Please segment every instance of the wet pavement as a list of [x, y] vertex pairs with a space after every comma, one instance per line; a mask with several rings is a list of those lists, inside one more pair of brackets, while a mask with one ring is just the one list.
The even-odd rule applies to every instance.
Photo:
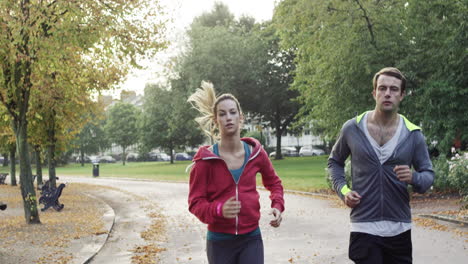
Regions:
[[[139, 234], [152, 223], [147, 210], [155, 210], [166, 216], [167, 223], [165, 239], [158, 244], [166, 250], [159, 254], [158, 263], [192, 263], [196, 264], [207, 263], [205, 250], [206, 226], [189, 213], [187, 204], [188, 184], [180, 183], [145, 181], [128, 179], [62, 177], [64, 181], [88, 183], [112, 187], [94, 195], [108, 204], [116, 214], [111, 233], [102, 248], [89, 263], [131, 263], [132, 250], [137, 246], [145, 243]], [[338, 206], [335, 201], [316, 196], [285, 193], [286, 208], [280, 228], [269, 227], [269, 192], [260, 191], [261, 196], [262, 216], [260, 224], [265, 250], [265, 263], [353, 263], [347, 259], [347, 251], [349, 236], [349, 209]], [[413, 224], [412, 234], [414, 263], [465, 263], [468, 258], [468, 241], [466, 237], [449, 230], [457, 229], [467, 233], [468, 228], [452, 223], [442, 222], [450, 227], [448, 231], [429, 229]]]

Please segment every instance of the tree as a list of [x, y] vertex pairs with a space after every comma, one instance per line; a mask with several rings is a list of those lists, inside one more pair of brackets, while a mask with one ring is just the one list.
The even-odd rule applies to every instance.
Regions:
[[[49, 175], [49, 183], [51, 187], [56, 187], [56, 158], [74, 138], [81, 128], [87, 121], [90, 112], [96, 111], [97, 104], [91, 101], [90, 94], [93, 90], [100, 90], [105, 89], [118, 79], [118, 77], [98, 76], [99, 73], [93, 75], [102, 81], [98, 84], [94, 84], [94, 78], [83, 78], [75, 81], [74, 85], [68, 82], [72, 77], [68, 78], [67, 73], [57, 70], [52, 77], [53, 82], [48, 83], [46, 78], [38, 89], [34, 91], [31, 103], [30, 119], [31, 123], [30, 130], [33, 131], [30, 141], [35, 142], [33, 146], [41, 146], [47, 150], [47, 159]], [[76, 63], [71, 59], [67, 59], [68, 67], [62, 67], [68, 69], [82, 65]], [[82, 76], [87, 76], [86, 67], [81, 68]], [[54, 88], [45, 90], [42, 88], [50, 86]], [[55, 76], [63, 77], [57, 80]], [[38, 185], [40, 183], [38, 174]]]
[[96, 115], [92, 115], [88, 122], [84, 126], [73, 142], [79, 152], [79, 159], [82, 167], [85, 164], [84, 155], [96, 153], [108, 147], [108, 142], [104, 130], [104, 124], [105, 120], [100, 120]]
[[[45, 76], [43, 72], [48, 70], [48, 76], [53, 76], [55, 70], [61, 66], [59, 62], [66, 59], [71, 50], [85, 61], [90, 58], [99, 62], [118, 65], [124, 74], [130, 65], [136, 65], [137, 56], [150, 55], [165, 45], [160, 39], [164, 22], [154, 17], [160, 11], [156, 1], [143, 0], [135, 1], [113, 0], [104, 2], [91, 0], [81, 1], [43, 1], [27, 0], [17, 1], [8, 0], [0, 2], [0, 70], [0, 101], [6, 108], [12, 120], [20, 162], [21, 191], [25, 213], [26, 223], [40, 223], [37, 207], [36, 196], [31, 179], [32, 177], [28, 146], [28, 121], [27, 114], [30, 108], [31, 93], [39, 87], [35, 83]], [[106, 68], [95, 68], [96, 71], [106, 71]], [[82, 77], [75, 75], [71, 82]], [[132, 15], [132, 12], [138, 12], [138, 16]]]
[[425, 135], [429, 142], [437, 143], [438, 150], [442, 153], [448, 154], [455, 141], [459, 141], [464, 148], [468, 143], [468, 135], [464, 132], [468, 126], [468, 107], [466, 100], [468, 93], [467, 87], [468, 77], [466, 73], [468, 69], [468, 54], [466, 50], [468, 43], [468, 30], [466, 22], [468, 18], [468, 3], [464, 1], [422, 1], [414, 0], [408, 2], [404, 18], [408, 29], [404, 33], [405, 38], [410, 42], [408, 54], [401, 62], [410, 82], [409, 96], [404, 101], [404, 111], [423, 127]]
[[372, 97], [366, 95], [371, 91], [371, 80], [374, 73], [386, 66], [395, 66], [401, 69], [408, 79], [407, 96], [401, 107], [401, 111], [423, 127], [429, 142], [437, 142], [440, 150], [447, 153], [454, 141], [467, 142], [468, 136], [461, 131], [468, 123], [468, 119], [464, 113], [468, 110], [464, 100], [467, 93], [465, 86], [468, 81], [465, 73], [468, 66], [466, 48], [468, 39], [466, 26], [467, 14], [467, 1], [367, 1], [363, 0], [347, 1], [326, 1], [284, 0], [276, 8], [274, 17], [275, 25], [281, 37], [282, 47], [296, 49], [296, 69], [293, 87], [301, 93], [300, 99], [305, 105], [301, 110], [304, 119], [312, 122], [313, 128], [322, 131], [325, 137], [335, 138], [343, 122], [356, 114], [372, 107]]
[[212, 28], [217, 26], [228, 27], [234, 23], [234, 15], [230, 11], [227, 5], [216, 1], [211, 12], [206, 12], [201, 15], [197, 17], [193, 20], [193, 24], [205, 27], [210, 27]]
[[[290, 100], [298, 96], [298, 91], [288, 90], [293, 78], [290, 72], [294, 70], [293, 53], [289, 50], [281, 49], [278, 44], [279, 40], [273, 27], [268, 23], [256, 24], [253, 18], [243, 17], [239, 21], [233, 20], [233, 15], [226, 11], [227, 7], [220, 8], [217, 4], [212, 11], [195, 18], [188, 33], [190, 38], [190, 49], [181, 60], [180, 65], [177, 69], [182, 77], [188, 79], [187, 84], [193, 91], [203, 79], [212, 82], [219, 93], [229, 92], [235, 95], [240, 101], [244, 111], [250, 114], [252, 118], [264, 121], [275, 130], [277, 137], [277, 158], [281, 158], [281, 136], [294, 119], [299, 108], [298, 103]], [[213, 16], [218, 21], [229, 21], [229, 23], [209, 23], [205, 21], [213, 21]]]
[[268, 122], [270, 126], [275, 129], [276, 137], [276, 154], [275, 159], [282, 159], [281, 146], [281, 141], [282, 135], [295, 120], [300, 107], [300, 103], [292, 100], [298, 96], [298, 91], [289, 89], [293, 81], [294, 62], [293, 64], [294, 56], [292, 50], [287, 50], [279, 48], [279, 39], [270, 23], [267, 23], [258, 27], [254, 28], [254, 42], [263, 44], [257, 54], [260, 54], [257, 67], [260, 71], [258, 75], [258, 79], [255, 92], [259, 95], [255, 98], [262, 102], [256, 111], [262, 118], [262, 120]]
[[43, 183], [42, 164], [42, 149], [40, 145], [34, 145], [33, 147], [34, 151], [34, 155], [36, 163], [36, 174], [37, 188], [39, 189], [40, 187]]
[[126, 149], [130, 146], [137, 143], [138, 139], [138, 132], [137, 121], [139, 117], [140, 111], [134, 106], [130, 104], [124, 103], [119, 103], [111, 107], [108, 111], [108, 115], [107, 120], [105, 126], [105, 131], [108, 136], [110, 142], [115, 143], [121, 146], [123, 150], [122, 155], [122, 162], [125, 166], [126, 156]]
[[186, 84], [180, 79], [171, 81], [171, 89], [166, 89], [158, 85], [150, 84], [145, 87], [145, 97], [141, 127], [140, 129], [141, 133], [140, 138], [141, 145], [146, 146], [147, 150], [158, 147], [167, 150], [171, 157], [171, 163], [173, 163], [173, 151], [178, 148], [195, 147], [203, 142], [204, 137], [195, 121], [196, 113], [187, 102], [188, 95], [186, 89]]
[[407, 56], [405, 49], [408, 45], [399, 32], [403, 32], [405, 27], [402, 23], [401, 16], [405, 2], [392, 1], [369, 1], [365, 0], [345, 1], [320, 1], [286, 0], [281, 2], [275, 11], [273, 22], [280, 34], [282, 48], [295, 50], [295, 61], [296, 67], [293, 88], [299, 91], [300, 95], [298, 100], [303, 103], [300, 113], [307, 123], [311, 122], [314, 130], [322, 131], [325, 138], [330, 139], [336, 137], [343, 123], [348, 119], [363, 111], [373, 107], [371, 92], [373, 74], [382, 68], [388, 66], [397, 66], [401, 58]]
[[464, 102], [467, 94], [466, 85], [467, 55], [466, 50], [468, 35], [466, 27], [468, 4], [464, 1], [370, 1], [366, 0], [344, 1], [325, 1], [285, 0], [275, 9], [274, 20], [275, 26], [280, 34], [282, 46], [296, 50], [296, 69], [293, 87], [301, 93], [299, 98], [304, 104], [301, 110], [303, 119], [307, 122], [311, 121], [315, 130], [323, 131], [325, 138], [336, 138], [343, 122], [355, 115], [373, 106], [372, 97], [367, 94], [372, 90], [371, 81], [374, 73], [384, 67], [393, 66], [400, 68], [408, 79], [407, 95], [401, 106], [401, 112], [408, 115], [411, 120], [423, 127], [428, 142], [437, 142], [440, 150], [447, 153], [454, 141], [468, 141], [468, 136], [461, 131], [468, 126], [467, 106]]

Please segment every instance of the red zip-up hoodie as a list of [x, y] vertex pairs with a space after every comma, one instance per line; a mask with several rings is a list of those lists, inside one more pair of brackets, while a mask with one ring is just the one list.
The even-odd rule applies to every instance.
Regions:
[[[204, 146], [199, 149], [193, 160], [195, 164], [192, 168], [190, 174], [190, 187], [188, 200], [189, 206], [189, 211], [204, 223], [208, 224], [208, 230], [215, 232], [219, 232], [233, 234], [244, 234], [254, 230], [259, 226], [260, 212], [259, 194], [256, 188], [256, 174], [261, 173], [263, 184], [270, 192], [271, 207], [276, 208], [282, 212], [284, 211], [283, 189], [280, 178], [276, 174], [267, 154], [256, 139], [250, 138], [242, 138], [241, 140], [249, 144], [252, 148], [251, 154], [239, 179], [238, 183], [235, 182], [224, 160], [209, 150], [210, 146]], [[241, 203], [240, 212], [236, 218], [232, 219], [228, 219], [218, 214], [218, 206], [234, 195]]]

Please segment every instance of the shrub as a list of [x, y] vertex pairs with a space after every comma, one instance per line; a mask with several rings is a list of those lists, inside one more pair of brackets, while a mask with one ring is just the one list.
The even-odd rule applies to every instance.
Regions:
[[244, 134], [243, 137], [251, 137], [256, 139], [264, 146], [265, 146], [265, 142], [266, 140], [265, 135], [258, 131], [251, 131]]
[[465, 205], [465, 207], [468, 206], [468, 152], [463, 155], [455, 154], [449, 161], [442, 155], [437, 158], [433, 161], [435, 176], [434, 183], [433, 185], [435, 190], [444, 192], [449, 191], [457, 191], [462, 197], [462, 201]]
[[455, 187], [463, 198], [463, 202], [465, 203], [465, 207], [468, 206], [468, 153], [465, 153], [465, 155], [461, 155], [457, 154], [453, 157], [451, 159], [448, 163], [449, 163], [449, 170], [448, 177], [451, 185]]
[[433, 186], [433, 190], [444, 192], [449, 191], [453, 191], [453, 188], [449, 180], [449, 164], [446, 159], [445, 156], [441, 155], [439, 156], [433, 160], [433, 167], [435, 175]]
[[[352, 181], [351, 180], [351, 162], [350, 158], [348, 158], [345, 163], [345, 178], [348, 185], [351, 190], [352, 188], [352, 184], [351, 186]], [[325, 176], [328, 187], [333, 190], [333, 185], [331, 177], [331, 175], [328, 170], [328, 168], [325, 168]]]

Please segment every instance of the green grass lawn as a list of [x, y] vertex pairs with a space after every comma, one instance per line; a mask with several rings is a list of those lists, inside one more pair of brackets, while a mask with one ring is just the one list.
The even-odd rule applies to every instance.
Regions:
[[[277, 173], [281, 178], [286, 189], [305, 191], [310, 191], [327, 188], [325, 177], [327, 162], [327, 156], [320, 156], [318, 157], [296, 157], [286, 158], [282, 160], [272, 160], [273, 164]], [[186, 167], [192, 162], [186, 161], [178, 161], [173, 164], [166, 162], [133, 162], [127, 163], [124, 167], [122, 163], [106, 164], [100, 164], [100, 177], [115, 177], [134, 178], [156, 180], [164, 180], [188, 182], [190, 174], [185, 172]], [[92, 164], [87, 164], [83, 167], [78, 163], [56, 168], [57, 176], [64, 175], [92, 177]], [[0, 172], [9, 172], [9, 167], [0, 167]], [[47, 168], [43, 169], [44, 178], [47, 179]], [[257, 180], [261, 186], [261, 178], [259, 174]], [[16, 172], [19, 173], [19, 167]]]
[[296, 157], [286, 158], [282, 160], [272, 160], [273, 165], [277, 173], [281, 178], [286, 189], [305, 191], [314, 191], [320, 189], [328, 189], [325, 176], [326, 172], [328, 155], [323, 156], [313, 157]]

